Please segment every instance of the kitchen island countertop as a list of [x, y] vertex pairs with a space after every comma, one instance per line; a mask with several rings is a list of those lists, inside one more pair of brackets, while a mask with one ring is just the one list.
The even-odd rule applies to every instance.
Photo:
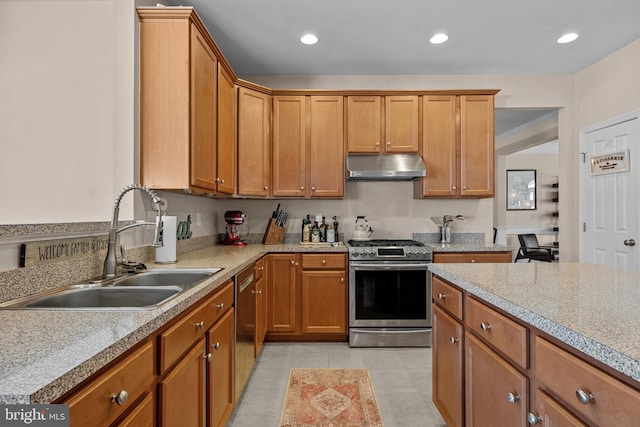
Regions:
[[425, 243], [425, 246], [430, 248], [434, 252], [502, 252], [506, 251], [510, 252], [514, 249], [509, 246], [501, 245], [490, 243], [460, 242], [455, 242], [453, 243]]
[[207, 268], [220, 267], [224, 269], [198, 285], [183, 292], [157, 309], [141, 311], [126, 310], [114, 311], [0, 310], [0, 322], [3, 326], [3, 331], [0, 335], [0, 404], [31, 403], [49, 403], [58, 398], [129, 349], [150, 335], [217, 288], [225, 284], [236, 274], [267, 253], [286, 252], [347, 252], [346, 246], [284, 244], [276, 245], [253, 244], [241, 247], [217, 245], [178, 256], [178, 262], [174, 264], [147, 263], [148, 268]]
[[430, 271], [464, 290], [469, 294], [501, 309], [518, 319], [552, 336], [620, 373], [640, 382], [640, 289], [640, 273], [620, 270], [595, 264], [565, 263], [441, 264], [429, 264]]

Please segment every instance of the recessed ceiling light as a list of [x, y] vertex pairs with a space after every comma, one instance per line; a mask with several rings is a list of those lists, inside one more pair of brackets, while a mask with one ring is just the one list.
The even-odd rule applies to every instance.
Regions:
[[312, 34], [304, 34], [300, 39], [300, 40], [303, 44], [310, 45], [316, 44], [318, 41], [318, 37]]
[[568, 33], [561, 36], [561, 37], [557, 39], [557, 43], [563, 44], [572, 42], [576, 40], [579, 36], [578, 34], [574, 33]]
[[430, 43], [435, 44], [441, 44], [447, 41], [448, 40], [448, 36], [446, 34], [442, 33], [437, 33], [439, 34], [436, 34], [430, 38]]

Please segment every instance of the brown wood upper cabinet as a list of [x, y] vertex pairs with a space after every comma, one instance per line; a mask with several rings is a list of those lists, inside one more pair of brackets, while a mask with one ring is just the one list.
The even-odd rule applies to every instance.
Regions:
[[421, 150], [427, 169], [427, 176], [416, 183], [416, 195], [420, 197], [463, 198], [494, 197], [494, 95], [425, 95], [423, 99], [422, 122], [423, 132]]
[[418, 152], [419, 146], [419, 97], [415, 95], [392, 95], [388, 96], [347, 96], [347, 152], [352, 153], [397, 153]]
[[270, 145], [270, 139], [271, 127], [270, 123], [271, 107], [271, 96], [261, 91], [239, 86], [238, 96], [238, 194], [245, 196], [257, 196], [266, 197], [270, 195], [271, 164]]
[[138, 10], [140, 21], [140, 165], [141, 183], [152, 188], [171, 190], [189, 190], [199, 193], [216, 193], [233, 194], [235, 190], [235, 117], [234, 76], [219, 63], [220, 53], [193, 9], [143, 9]]
[[286, 197], [322, 197], [339, 198], [344, 196], [343, 100], [343, 96], [273, 96], [273, 196]]

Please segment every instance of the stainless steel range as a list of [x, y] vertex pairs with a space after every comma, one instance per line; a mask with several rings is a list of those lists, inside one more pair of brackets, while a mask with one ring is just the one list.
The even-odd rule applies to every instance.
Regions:
[[353, 347], [431, 347], [432, 316], [431, 311], [431, 276], [426, 266], [432, 262], [432, 251], [419, 242], [411, 240], [350, 240], [347, 245], [349, 254], [349, 344]]

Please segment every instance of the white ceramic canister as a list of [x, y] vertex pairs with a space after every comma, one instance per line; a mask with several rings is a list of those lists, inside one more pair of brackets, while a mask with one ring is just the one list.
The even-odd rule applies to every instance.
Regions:
[[163, 237], [163, 246], [155, 249], [155, 261], [158, 263], [172, 263], [176, 262], [177, 225], [177, 216], [163, 216], [163, 229], [162, 233]]

